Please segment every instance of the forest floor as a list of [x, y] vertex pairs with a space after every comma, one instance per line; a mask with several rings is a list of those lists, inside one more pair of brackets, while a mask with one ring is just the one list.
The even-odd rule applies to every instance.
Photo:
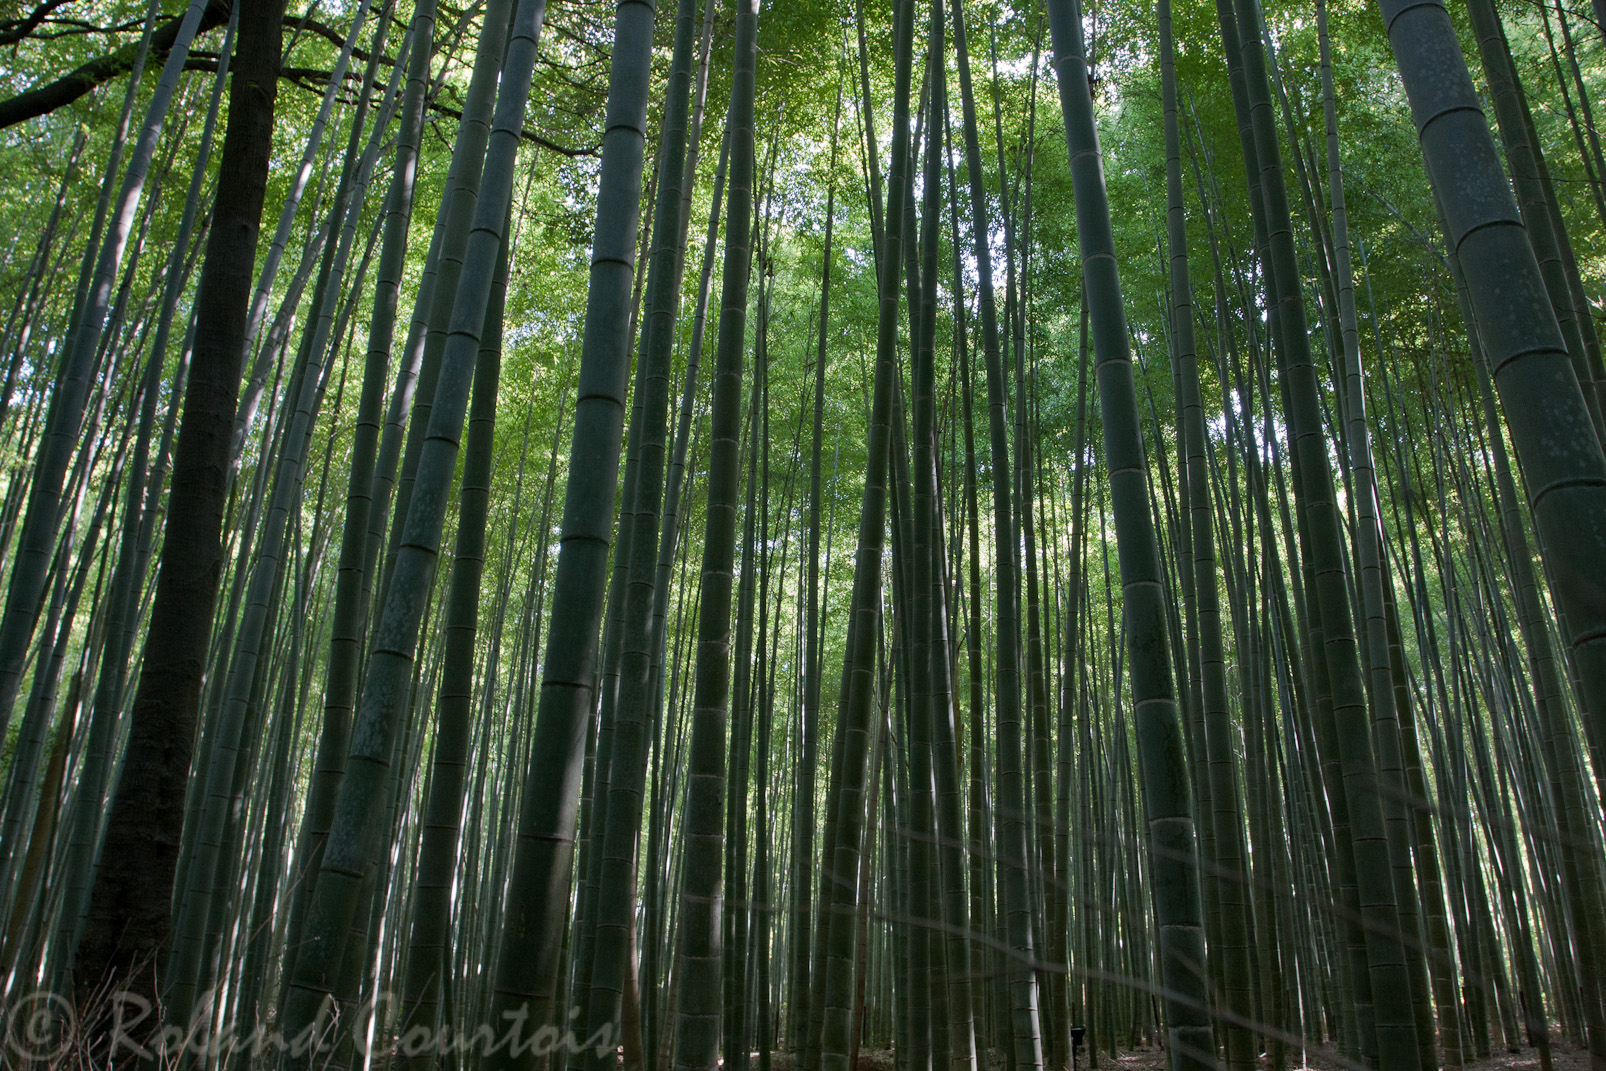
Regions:
[[[1541, 1066], [1538, 1051], [1528, 1046], [1517, 1052], [1511, 1052], [1500, 1046], [1494, 1046], [1488, 1058], [1467, 1060], [1464, 1065], [1465, 1071], [1540, 1071]], [[1552, 1045], [1552, 1071], [1588, 1071], [1590, 1058], [1587, 1050], [1553, 1034]], [[1294, 1067], [1291, 1071], [1345, 1071], [1349, 1066], [1332, 1047], [1323, 1046], [1305, 1050], [1303, 1067]], [[1141, 1065], [1142, 1071], [1164, 1071], [1164, 1064], [1156, 1063], [1151, 1065]], [[1139, 1071], [1140, 1064], [1131, 1064], [1133, 1071]], [[1299, 1062], [1291, 1056], [1291, 1063]]]
[[[1118, 1051], [1113, 1058], [1101, 1052], [1099, 1059], [1101, 1071], [1169, 1071], [1165, 1050], [1157, 1047], [1144, 1047], [1133, 1051]], [[1497, 1046], [1488, 1059], [1466, 1061], [1464, 1071], [1541, 1071], [1537, 1049], [1525, 1048], [1515, 1054]], [[1306, 1049], [1302, 1055], [1290, 1054], [1290, 1071], [1348, 1071], [1348, 1064], [1329, 1046]], [[1556, 1037], [1552, 1043], [1552, 1071], [1589, 1071], [1590, 1061], [1588, 1050]], [[892, 1049], [860, 1049], [855, 1071], [893, 1071], [895, 1064]], [[989, 1055], [989, 1071], [1003, 1071], [1005, 1061], [1001, 1053], [994, 1049]], [[777, 1052], [774, 1057], [774, 1071], [790, 1071], [790, 1057]], [[1088, 1071], [1086, 1054], [1078, 1058], [1078, 1071]]]
[[[1099, 1053], [1100, 1071], [1169, 1071], [1165, 1050], [1157, 1047], [1144, 1047], [1133, 1051], [1118, 1050], [1113, 1059], [1106, 1053]], [[1515, 1054], [1497, 1046], [1488, 1059], [1466, 1061], [1463, 1071], [1541, 1071], [1538, 1051], [1528, 1047]], [[1303, 1054], [1290, 1054], [1290, 1071], [1348, 1071], [1348, 1065], [1332, 1047], [1322, 1046], [1304, 1050]], [[1552, 1041], [1552, 1071], [1588, 1071], [1591, 1062], [1587, 1050], [1560, 1038]], [[884, 1048], [861, 1048], [854, 1071], [895, 1071], [894, 1051]], [[773, 1053], [772, 1071], [791, 1071], [792, 1061], [789, 1053]], [[988, 1071], [1003, 1071], [1006, 1063], [1001, 1052], [994, 1050], [989, 1053]], [[1089, 1071], [1085, 1053], [1078, 1056], [1077, 1071]]]

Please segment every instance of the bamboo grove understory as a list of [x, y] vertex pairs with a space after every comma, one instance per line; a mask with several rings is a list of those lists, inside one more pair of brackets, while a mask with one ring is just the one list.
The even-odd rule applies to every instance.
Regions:
[[818, 1071], [1078, 1068], [1145, 1051], [1171, 1071], [1456, 1070], [1516, 1052], [1543, 1071], [1606, 1070], [1606, 158], [1595, 114], [1606, 90], [1606, 3], [1565, 0], [831, 0], [551, 0], [188, 0], [26, 0], [0, 10], [0, 585], [0, 1062], [7, 1068]]

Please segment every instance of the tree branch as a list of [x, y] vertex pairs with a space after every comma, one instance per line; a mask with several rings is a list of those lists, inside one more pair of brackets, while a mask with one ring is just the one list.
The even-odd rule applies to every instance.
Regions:
[[45, 19], [51, 12], [70, 0], [43, 0], [27, 17], [20, 20], [6, 20], [0, 23], [0, 46], [14, 44], [31, 34]]
[[[127, 73], [132, 70], [140, 44], [135, 41], [80, 66], [57, 80], [24, 92], [0, 102], [0, 130], [55, 110], [75, 101], [105, 82]], [[183, 17], [175, 17], [163, 23], [152, 32], [149, 54], [154, 58], [165, 57], [177, 37]], [[228, 20], [230, 10], [227, 0], [213, 0], [204, 11], [197, 33], [202, 33], [222, 25]]]
[[[303, 19], [298, 16], [287, 16], [284, 20], [285, 25], [304, 30], [323, 37], [338, 47], [344, 47], [346, 40], [346, 34], [336, 28], [309, 18]], [[371, 53], [355, 45], [352, 50], [352, 56], [360, 62], [365, 63], [369, 60]], [[394, 58], [382, 55], [379, 60], [381, 65], [394, 66]]]
[[[137, 40], [88, 62], [55, 81], [0, 101], [0, 130], [66, 106], [106, 82], [130, 72], [138, 52]], [[523, 140], [568, 158], [595, 157], [600, 154], [600, 146], [571, 147], [558, 144], [526, 129], [520, 134]], [[164, 58], [176, 39], [182, 18], [173, 18], [160, 25], [152, 34], [150, 53], [152, 58]], [[316, 84], [327, 85], [331, 72], [314, 68], [285, 66], [280, 75], [309, 90], [318, 91]], [[202, 17], [198, 35], [225, 24], [229, 15], [229, 0], [212, 0]], [[283, 23], [298, 26], [343, 46], [346, 38], [338, 29], [313, 21], [288, 16]], [[192, 51], [185, 64], [187, 70], [216, 71], [219, 59], [215, 53]], [[36, 28], [54, 8], [71, 0], [45, 0], [28, 19]], [[431, 100], [430, 109], [437, 114], [461, 121], [462, 111]], [[353, 48], [353, 56], [366, 63], [369, 53]], [[0, 23], [0, 44], [4, 44], [5, 25]], [[347, 80], [360, 80], [357, 72], [348, 72]], [[382, 56], [381, 62], [394, 67], [394, 60]]]
[[[600, 155], [600, 146], [589, 146], [576, 148], [563, 146], [550, 141], [525, 128], [521, 133], [521, 139], [569, 158], [596, 157]], [[459, 120], [462, 118], [462, 111], [431, 101], [430, 109], [438, 114]]]
[[[68, 105], [105, 83], [128, 73], [132, 68], [138, 52], [138, 41], [132, 41], [113, 51], [89, 61], [54, 81], [0, 101], [0, 130]], [[14, 22], [0, 22], [0, 48], [35, 33], [44, 22], [52, 11], [72, 0], [44, 0], [26, 19]], [[153, 31], [149, 54], [156, 60], [164, 58], [175, 40], [182, 20], [181, 16], [165, 21]], [[344, 45], [345, 35], [335, 28], [310, 19], [288, 16], [283, 21], [286, 26], [299, 27], [339, 45]], [[230, 0], [213, 0], [204, 12], [197, 36], [226, 24], [231, 8]], [[360, 48], [353, 48], [353, 55], [360, 62], [367, 62], [370, 53]], [[137, 28], [139, 23], [109, 29], [113, 31]], [[393, 65], [394, 59], [381, 57], [382, 64]], [[192, 62], [188, 69], [198, 69]]]

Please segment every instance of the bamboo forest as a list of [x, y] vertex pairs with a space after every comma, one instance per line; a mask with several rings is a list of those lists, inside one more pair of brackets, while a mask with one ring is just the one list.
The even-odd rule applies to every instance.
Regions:
[[1606, 121], [1606, 0], [0, 0], [0, 1068], [34, 1071], [1606, 1071]]

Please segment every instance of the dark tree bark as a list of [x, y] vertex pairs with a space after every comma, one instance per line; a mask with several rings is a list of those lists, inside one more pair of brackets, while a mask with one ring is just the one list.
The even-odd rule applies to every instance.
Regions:
[[166, 528], [141, 674], [133, 705], [125, 766], [110, 810], [103, 854], [73, 971], [80, 1000], [106, 986], [155, 1001], [157, 958], [171, 927], [170, 906], [203, 673], [222, 568], [221, 526], [225, 504], [228, 455], [241, 372], [240, 365], [271, 146], [280, 57], [280, 24], [284, 0], [240, 0], [238, 36], [213, 220], [197, 295], [194, 350], [176, 446]]

